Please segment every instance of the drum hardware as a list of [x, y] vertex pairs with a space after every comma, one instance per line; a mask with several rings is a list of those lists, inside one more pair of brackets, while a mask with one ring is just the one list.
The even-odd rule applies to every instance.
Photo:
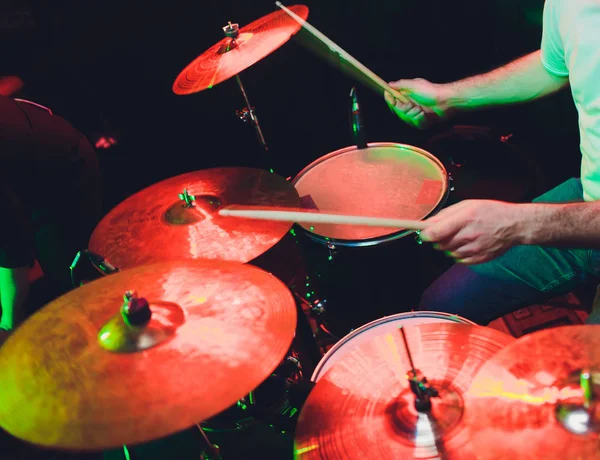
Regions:
[[[327, 326], [327, 321], [326, 317], [327, 309], [327, 299], [315, 297], [315, 290], [308, 292], [303, 296], [301, 295], [293, 289], [292, 290], [293, 295], [298, 299], [300, 303], [307, 307], [310, 316], [314, 321], [316, 325], [315, 329], [312, 335], [321, 352], [321, 355], [325, 353], [332, 344], [336, 343], [340, 339]], [[308, 280], [308, 276], [306, 285], [309, 290], [312, 289], [311, 284]], [[305, 298], [308, 294], [313, 300], [310, 301]]]
[[298, 318], [294, 340], [284, 359], [277, 367], [261, 384], [244, 396], [233, 405], [216, 416], [202, 422], [201, 425], [206, 432], [216, 432], [223, 433], [240, 431], [248, 429], [258, 425], [268, 425], [277, 432], [286, 433], [294, 429], [300, 409], [304, 403], [312, 385], [306, 375], [310, 376], [322, 355], [302, 307], [302, 299], [294, 290], [294, 286], [288, 286], [289, 290], [300, 301], [295, 304]]
[[185, 202], [185, 207], [189, 208], [193, 206], [194, 205], [193, 203], [196, 199], [196, 197], [192, 195], [189, 194], [187, 189], [188, 188], [184, 189], [183, 193], [178, 195], [179, 199]]
[[266, 151], [268, 151], [268, 146], [264, 137], [256, 112], [255, 107], [251, 105], [246, 92], [239, 75], [236, 75], [236, 81], [244, 98], [246, 105], [243, 109], [236, 111], [236, 115], [245, 123], [250, 123], [254, 128], [256, 132], [258, 140], [262, 148]]
[[75, 288], [100, 277], [118, 273], [120, 270], [103, 257], [88, 250], [84, 250], [82, 251], [78, 251], [74, 259], [69, 268], [72, 286]]
[[431, 400], [432, 397], [440, 398], [439, 392], [430, 385], [423, 373], [416, 369], [412, 358], [404, 327], [400, 326], [400, 331], [410, 367], [407, 373], [410, 388], [415, 397], [414, 405], [417, 412], [431, 412], [432, 407]]
[[212, 443], [207, 435], [201, 425], [197, 423], [196, 426], [201, 435], [202, 438], [208, 449], [208, 451], [203, 450], [200, 454], [200, 460], [223, 460], [223, 457], [221, 455], [221, 450], [219, 446]]
[[[244, 122], [250, 122], [256, 131], [260, 145], [266, 150], [269, 150], [259, 123], [258, 118], [255, 112], [255, 108], [250, 104], [248, 96], [239, 74], [235, 74], [236, 81], [245, 101], [246, 105], [243, 109], [236, 111], [236, 115]], [[231, 39], [226, 52], [236, 49], [239, 45], [237, 41], [239, 34], [239, 24], [232, 24], [230, 21], [227, 26], [223, 27], [223, 30], [227, 38]]]
[[271, 375], [257, 387], [241, 398], [231, 407], [225, 410], [216, 416], [199, 424], [205, 432], [225, 432], [245, 430], [259, 423], [266, 423], [283, 433], [292, 429], [298, 416], [298, 405], [297, 388], [301, 386], [304, 378], [304, 370], [299, 353], [292, 348], [288, 355]]
[[350, 94], [350, 124], [351, 130], [350, 130], [352, 138], [356, 146], [360, 149], [367, 149], [366, 137], [364, 131], [364, 126], [362, 121], [356, 88], [352, 87]]

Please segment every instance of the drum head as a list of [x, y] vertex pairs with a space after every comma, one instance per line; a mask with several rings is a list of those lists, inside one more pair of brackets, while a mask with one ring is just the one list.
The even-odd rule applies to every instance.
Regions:
[[[300, 195], [302, 207], [310, 209], [355, 215], [421, 220], [430, 215], [444, 203], [448, 192], [448, 177], [442, 162], [424, 150], [409, 145], [386, 143], [369, 144], [367, 149], [359, 150], [355, 147], [349, 147], [332, 153], [317, 160], [303, 170], [292, 182]], [[388, 228], [342, 225], [306, 224], [302, 226], [318, 239], [350, 245], [373, 244], [403, 236], [404, 232]]]

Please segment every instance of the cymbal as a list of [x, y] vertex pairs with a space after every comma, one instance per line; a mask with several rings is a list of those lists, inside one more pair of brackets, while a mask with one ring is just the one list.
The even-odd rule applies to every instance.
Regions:
[[[216, 168], [192, 172], [170, 178], [141, 190], [118, 205], [105, 216], [92, 233], [89, 244], [89, 250], [108, 259], [110, 263], [121, 269], [168, 260], [191, 259], [214, 259], [236, 261], [246, 263], [265, 252], [279, 241], [291, 227], [291, 223], [223, 217], [218, 214], [219, 209], [231, 204], [260, 205], [299, 206], [299, 196], [294, 187], [281, 176], [254, 168]], [[190, 201], [193, 206], [186, 206], [186, 202], [179, 195], [185, 191], [196, 199]]]
[[469, 410], [466, 415], [466, 423], [471, 427], [473, 446], [480, 454], [479, 459], [587, 459], [600, 458], [600, 404], [591, 404], [588, 411], [582, 409], [584, 399], [580, 381], [582, 371], [589, 370], [592, 389], [599, 395], [600, 391], [600, 326], [577, 326], [559, 327], [540, 331], [524, 336], [500, 352], [481, 368], [473, 382], [466, 399]]
[[492, 356], [515, 339], [496, 330], [472, 325], [454, 323], [444, 324], [434, 323], [405, 327], [407, 340], [415, 366], [439, 393], [439, 397], [431, 398], [432, 408], [430, 414], [420, 414], [414, 407], [415, 398], [410, 389], [407, 373], [411, 368], [400, 331], [396, 333], [384, 332], [351, 351], [335, 364], [318, 382], [307, 399], [299, 418], [296, 431], [295, 450], [298, 459], [361, 459], [365, 458], [392, 459], [434, 458], [467, 459], [474, 458], [469, 446], [468, 427], [464, 425], [465, 406], [463, 397], [478, 369]]
[[[284, 44], [302, 27], [284, 11], [276, 11], [256, 20], [240, 29], [236, 24], [230, 24], [222, 28], [227, 36], [199, 56], [186, 67], [178, 76], [173, 85], [173, 93], [180, 95], [189, 95], [212, 87], [238, 74], [276, 50]], [[304, 5], [296, 5], [288, 8], [304, 19], [308, 18], [309, 9]]]
[[[134, 268], [96, 280], [57, 299], [35, 314], [13, 333], [0, 350], [0, 426], [16, 437], [41, 446], [91, 451], [144, 442], [183, 430], [229, 407], [264, 381], [282, 361], [292, 342], [296, 324], [296, 308], [291, 293], [277, 278], [253, 266], [230, 262], [197, 260], [171, 262]], [[135, 288], [139, 297], [131, 296], [128, 315], [121, 310], [124, 293]], [[149, 320], [140, 315], [148, 310], [139, 307], [146, 298], [152, 315]]]

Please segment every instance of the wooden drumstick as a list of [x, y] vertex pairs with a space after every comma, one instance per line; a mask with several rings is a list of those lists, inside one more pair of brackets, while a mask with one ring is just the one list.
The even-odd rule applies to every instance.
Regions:
[[302, 223], [337, 224], [395, 228], [395, 229], [422, 230], [427, 227], [427, 223], [422, 221], [414, 220], [376, 217], [359, 216], [318, 212], [302, 209], [270, 207], [246, 206], [232, 205], [218, 211], [218, 214], [222, 216], [266, 220]]
[[[275, 4], [295, 20], [314, 37], [322, 43], [340, 58], [350, 65], [353, 70], [365, 78], [370, 82], [372, 87], [391, 94], [402, 103], [410, 103], [409, 99], [404, 95], [398, 91], [390, 87], [388, 83], [361, 63], [313, 26], [305, 20], [286, 7], [280, 2], [276, 0]], [[357, 78], [359, 75], [352, 75]]]

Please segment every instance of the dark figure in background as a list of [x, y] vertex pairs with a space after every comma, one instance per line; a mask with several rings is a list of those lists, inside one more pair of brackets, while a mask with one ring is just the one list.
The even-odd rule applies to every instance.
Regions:
[[72, 288], [69, 267], [78, 250], [85, 248], [90, 234], [101, 213], [99, 170], [95, 150], [84, 136], [72, 127], [70, 123], [45, 108], [32, 103], [0, 95], [0, 305], [1, 309], [0, 328], [0, 344], [25, 316], [25, 305], [29, 292], [29, 272], [37, 259], [54, 298]]
[[[484, 324], [525, 306], [569, 292], [579, 284], [597, 279], [600, 274], [600, 36], [600, 3], [596, 0], [547, 0], [544, 9], [541, 49], [492, 72], [447, 84], [435, 84], [421, 79], [398, 81], [390, 85], [411, 99], [407, 103], [386, 95], [387, 102], [400, 118], [417, 127], [426, 127], [430, 122], [449, 117], [457, 111], [527, 102], [556, 92], [569, 86], [578, 112], [581, 141], [581, 178], [570, 179], [536, 199], [534, 203], [518, 204], [479, 200], [467, 200], [445, 209], [427, 221], [432, 225], [422, 233], [422, 239], [435, 244], [436, 248], [445, 251], [459, 263], [440, 277], [422, 296], [420, 308], [454, 313]], [[588, 323], [600, 323], [600, 302], [595, 302]]]

